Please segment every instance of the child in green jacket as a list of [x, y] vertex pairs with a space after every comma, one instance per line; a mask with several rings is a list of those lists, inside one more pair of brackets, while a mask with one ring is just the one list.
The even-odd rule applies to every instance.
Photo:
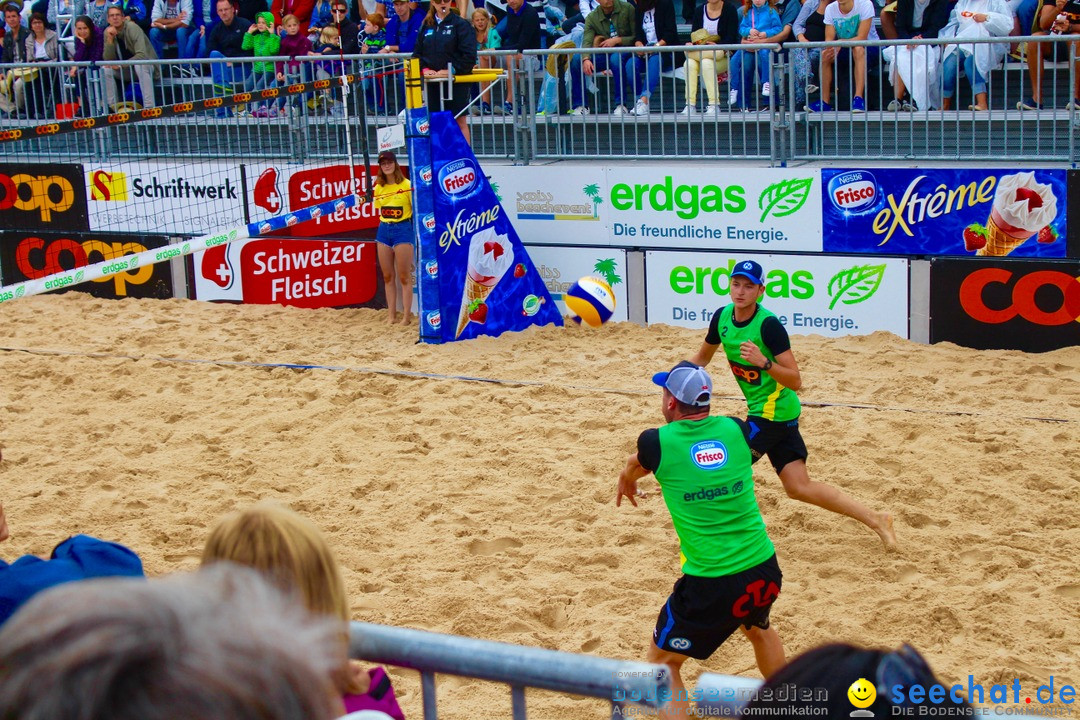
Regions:
[[[279, 54], [281, 39], [274, 27], [274, 15], [269, 12], [258, 12], [255, 21], [249, 28], [242, 40], [242, 49], [253, 51], [255, 57], [273, 57]], [[247, 92], [257, 93], [261, 90], [276, 87], [276, 70], [274, 62], [256, 61], [252, 67], [252, 71], [247, 80], [245, 88]], [[255, 108], [253, 115], [259, 117], [276, 117], [277, 111], [272, 103], [256, 101], [250, 106]]]

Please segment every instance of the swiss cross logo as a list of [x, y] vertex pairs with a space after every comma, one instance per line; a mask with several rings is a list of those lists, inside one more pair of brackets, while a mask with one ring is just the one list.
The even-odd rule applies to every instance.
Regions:
[[264, 209], [273, 214], [278, 214], [283, 206], [282, 197], [278, 187], [278, 173], [275, 167], [269, 167], [264, 170], [256, 181], [254, 188], [254, 203], [259, 207]]
[[201, 267], [203, 277], [224, 289], [231, 288], [234, 278], [234, 272], [227, 253], [227, 244], [206, 250]]

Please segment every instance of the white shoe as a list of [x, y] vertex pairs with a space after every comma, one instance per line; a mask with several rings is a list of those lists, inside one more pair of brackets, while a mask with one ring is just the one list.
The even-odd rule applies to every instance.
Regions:
[[729, 94], [729, 99], [728, 106], [735, 106], [738, 101], [738, 91], [733, 89]]
[[763, 82], [761, 92], [761, 97], [765, 98], [769, 98], [771, 94], [771, 87], [770, 82]]
[[403, 110], [398, 113], [397, 117], [399, 122], [404, 122], [406, 118], [406, 112], [407, 111]]
[[571, 115], [580, 116], [584, 116], [589, 114], [590, 112], [589, 108], [585, 106], [580, 106], [573, 109], [570, 113]]
[[720, 107], [717, 105], [708, 105], [703, 113], [707, 116], [718, 116], [720, 113]]
[[633, 112], [634, 116], [645, 116], [649, 115], [650, 111], [649, 103], [645, 102], [644, 99], [639, 99], [635, 105]]
[[613, 109], [611, 113], [614, 116], [623, 116], [631, 114], [630, 112], [624, 105], [620, 104]]
[[697, 108], [693, 105], [688, 104], [677, 114], [681, 117], [690, 117], [698, 114]]

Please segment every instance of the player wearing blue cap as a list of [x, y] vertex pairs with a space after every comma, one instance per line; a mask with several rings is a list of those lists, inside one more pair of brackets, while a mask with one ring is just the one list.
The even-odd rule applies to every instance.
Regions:
[[806, 467], [807, 449], [799, 430], [800, 403], [796, 393], [801, 387], [800, 370], [791, 349], [788, 334], [776, 316], [758, 303], [765, 291], [763, 270], [757, 262], [746, 260], [736, 264], [730, 275], [731, 303], [714, 314], [704, 342], [690, 362], [705, 367], [721, 345], [733, 374], [748, 404], [748, 423], [751, 429], [750, 445], [755, 461], [766, 454], [779, 476], [788, 496], [857, 519], [875, 531], [888, 548], [894, 546], [896, 541], [890, 513], [873, 511], [834, 487], [810, 480]]

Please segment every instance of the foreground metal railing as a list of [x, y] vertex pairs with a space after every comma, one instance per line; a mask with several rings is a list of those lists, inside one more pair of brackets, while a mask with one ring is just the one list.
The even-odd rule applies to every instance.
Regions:
[[[516, 163], [573, 158], [740, 159], [780, 165], [790, 162], [848, 160], [1077, 162], [1076, 51], [1068, 35], [955, 41], [947, 39], [847, 41], [754, 46], [692, 46], [649, 48], [561, 48], [526, 52], [522, 58], [506, 51], [482, 52], [485, 64], [506, 69], [506, 82], [473, 89], [485, 97], [470, 108], [473, 150], [482, 158], [507, 158]], [[376, 129], [397, 123], [404, 106], [402, 55], [381, 54], [372, 56], [214, 59], [115, 63], [114, 67], [68, 62], [0, 65], [12, 87], [6, 98], [11, 115], [0, 116], [0, 138], [17, 131], [19, 142], [0, 142], [0, 155], [50, 160], [162, 157], [218, 158], [331, 159], [340, 157], [346, 122], [338, 89], [331, 86], [297, 96], [148, 120], [119, 127], [99, 127], [53, 137], [37, 128], [75, 114], [91, 115], [138, 107], [194, 103], [278, 85], [253, 81], [253, 62], [291, 63], [283, 85], [335, 77], [342, 72], [362, 76], [361, 91], [348, 94], [349, 118], [374, 147]], [[974, 96], [962, 61], [943, 67], [940, 57], [960, 47], [963, 54], [987, 48], [1006, 61], [987, 73], [984, 97]], [[1036, 93], [1027, 65], [1007, 55], [1018, 47], [1043, 47], [1046, 61]], [[837, 48], [830, 85], [824, 89], [822, 52]], [[865, 82], [856, 78], [852, 52], [867, 54]], [[831, 109], [814, 113], [807, 108], [827, 99]], [[897, 92], [897, 78], [906, 79], [907, 94]], [[855, 106], [856, 85], [862, 86], [862, 107]], [[947, 109], [942, 96], [947, 88], [955, 92]], [[1041, 94], [1041, 109], [1030, 98]]]

